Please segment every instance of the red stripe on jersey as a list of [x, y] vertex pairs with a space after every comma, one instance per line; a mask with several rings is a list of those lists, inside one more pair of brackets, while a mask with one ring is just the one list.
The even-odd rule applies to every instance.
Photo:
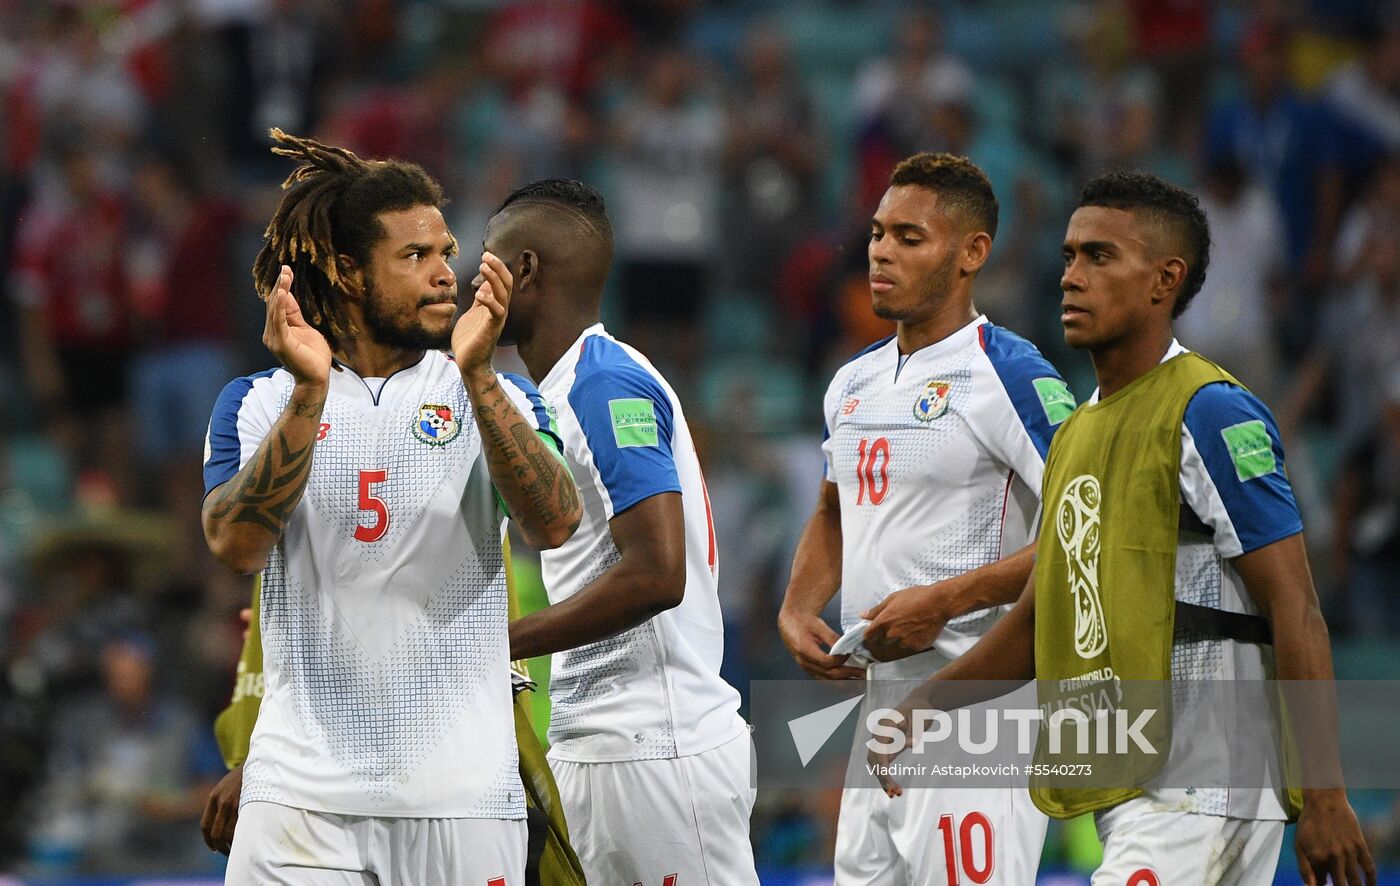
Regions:
[[1000, 522], [999, 527], [998, 550], [998, 557], [1001, 558], [1001, 544], [1004, 537], [1005, 519], [1011, 485], [1015, 475], [1014, 471], [1009, 471], [1006, 484], [1004, 491]]
[[706, 483], [702, 472], [700, 472], [704, 500], [706, 512], [708, 536], [708, 564], [713, 574], [716, 568], [717, 556], [717, 545], [711, 506]]

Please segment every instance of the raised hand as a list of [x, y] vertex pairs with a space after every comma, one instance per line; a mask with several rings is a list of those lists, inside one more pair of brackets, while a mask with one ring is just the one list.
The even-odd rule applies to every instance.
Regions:
[[298, 384], [328, 385], [332, 359], [332, 351], [325, 337], [306, 321], [292, 292], [293, 272], [289, 266], [283, 265], [274, 289], [267, 299], [267, 311], [263, 341], [272, 353], [291, 373]]
[[473, 302], [458, 320], [452, 334], [452, 348], [459, 370], [465, 375], [471, 372], [491, 371], [491, 361], [508, 312], [513, 284], [513, 277], [502, 261], [490, 252], [484, 252], [476, 279], [472, 282], [477, 286]]

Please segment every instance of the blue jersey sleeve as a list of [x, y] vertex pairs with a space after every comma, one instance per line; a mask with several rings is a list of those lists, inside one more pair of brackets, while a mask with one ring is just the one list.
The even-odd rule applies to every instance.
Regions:
[[205, 497], [216, 488], [234, 477], [242, 465], [244, 458], [252, 454], [270, 428], [271, 422], [260, 421], [259, 411], [249, 400], [256, 381], [272, 376], [276, 370], [268, 370], [254, 375], [236, 379], [227, 384], [217, 399], [212, 412], [206, 440], [206, 450], [203, 468], [204, 490]]
[[[1055, 431], [1076, 408], [1074, 397], [1057, 371], [1032, 344], [1014, 333], [991, 324], [984, 324], [980, 329], [982, 347], [1010, 400], [1021, 429], [1031, 442], [1043, 464]], [[1011, 465], [1027, 472], [1012, 460]]]
[[514, 403], [538, 434], [552, 449], [559, 456], [563, 457], [563, 446], [556, 422], [548, 405], [534, 384], [528, 379], [516, 373], [498, 373], [499, 377], [507, 383], [503, 386]]
[[674, 417], [670, 397], [654, 377], [635, 362], [618, 360], [577, 380], [568, 396], [569, 404], [580, 425], [594, 464], [611, 505], [609, 519], [651, 496], [666, 492], [681, 492], [681, 486], [673, 455]]
[[1182, 487], [1187, 504], [1215, 533], [1215, 544], [1222, 557], [1239, 556], [1302, 531], [1301, 516], [1285, 471], [1284, 453], [1278, 429], [1269, 409], [1251, 393], [1235, 385], [1222, 382], [1202, 387], [1189, 403], [1184, 416], [1184, 445]]

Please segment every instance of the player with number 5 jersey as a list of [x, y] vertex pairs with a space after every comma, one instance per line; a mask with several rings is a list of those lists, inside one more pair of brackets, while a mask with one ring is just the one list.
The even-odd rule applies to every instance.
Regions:
[[582, 508], [542, 400], [528, 380], [497, 375], [490, 362], [509, 307], [513, 278], [498, 258], [484, 254], [474, 296], [461, 313], [456, 306], [457, 280], [448, 262], [458, 247], [441, 215], [441, 188], [419, 167], [395, 161], [363, 161], [351, 152], [275, 132], [279, 153], [298, 160], [254, 268], [258, 291], [268, 303], [264, 341], [283, 366], [229, 383], [214, 407], [206, 445], [203, 525], [211, 551], [237, 572], [261, 572], [260, 614], [266, 687], [246, 762], [226, 882], [233, 884], [449, 883], [524, 886], [526, 845], [525, 796], [518, 768], [508, 651], [508, 602], [501, 540], [506, 514], [533, 545], [556, 548], [577, 528]]
[[[966, 651], [1015, 601], [1029, 576], [1045, 455], [1055, 429], [1075, 408], [1062, 378], [1029, 342], [981, 317], [972, 303], [972, 283], [989, 254], [997, 220], [997, 201], [983, 172], [963, 157], [920, 153], [900, 163], [873, 219], [868, 251], [874, 311], [897, 322], [896, 335], [872, 345], [838, 369], [825, 395], [825, 476], [817, 508], [799, 544], [779, 623], [784, 640], [802, 668], [819, 679], [924, 679]], [[842, 796], [835, 857], [836, 886], [1033, 882], [1047, 823], [1022, 790], [1007, 787], [913, 791], [891, 798], [872, 782], [870, 787], [847, 787]], [[859, 632], [867, 670], [830, 650], [838, 635], [820, 616], [839, 589], [842, 631]]]

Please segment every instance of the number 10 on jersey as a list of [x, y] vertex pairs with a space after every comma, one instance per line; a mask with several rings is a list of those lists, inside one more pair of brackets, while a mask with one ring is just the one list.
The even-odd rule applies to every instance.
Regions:
[[859, 441], [857, 470], [858, 486], [857, 505], [869, 504], [878, 506], [884, 501], [889, 490], [889, 476], [890, 448], [888, 438], [880, 437], [873, 440], [864, 437]]

